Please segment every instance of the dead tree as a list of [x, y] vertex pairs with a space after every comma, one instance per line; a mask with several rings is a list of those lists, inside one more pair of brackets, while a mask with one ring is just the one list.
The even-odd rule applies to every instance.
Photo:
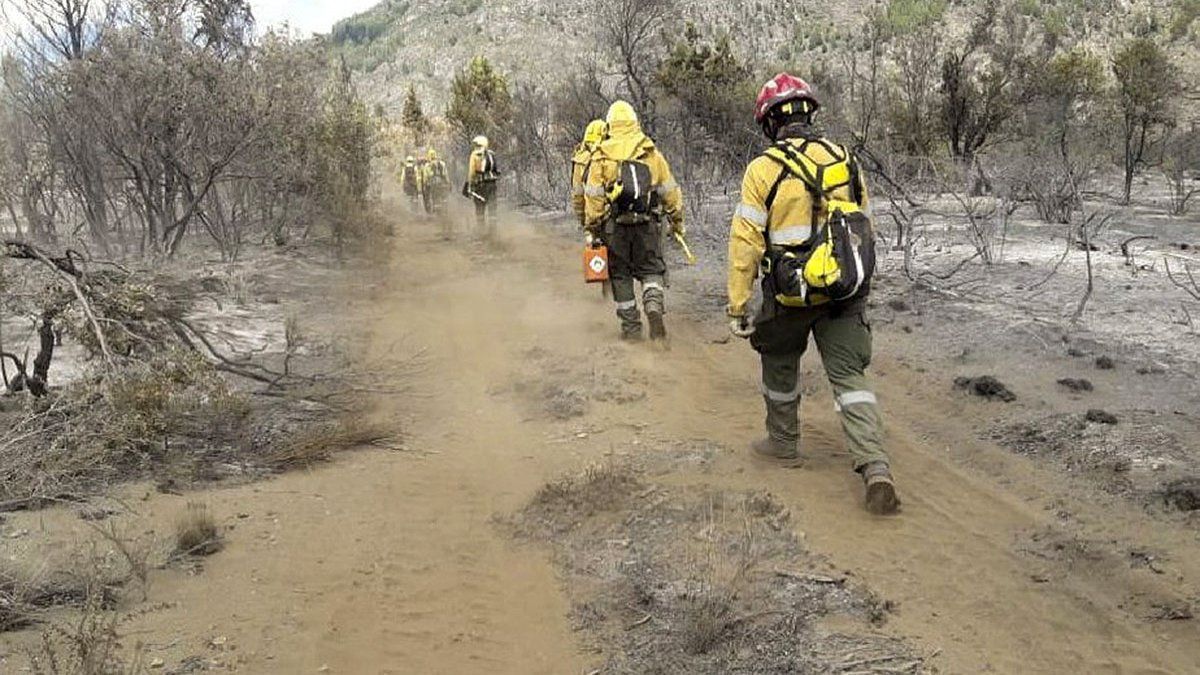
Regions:
[[659, 34], [665, 19], [669, 16], [673, 8], [673, 0], [614, 0], [601, 5], [598, 25], [602, 26], [601, 37], [604, 43], [615, 55], [623, 87], [638, 111], [643, 125], [648, 133], [653, 134], [657, 117], [654, 94], [652, 87], [659, 59], [655, 57]]
[[1135, 235], [1124, 240], [1120, 245], [1121, 252], [1125, 259], [1125, 265], [1131, 268], [1134, 275], [1136, 275], [1138, 270], [1134, 254], [1130, 248], [1131, 244], [1137, 241], [1144, 240], [1155, 240], [1158, 238], [1153, 235]]
[[1078, 322], [1082, 317], [1089, 301], [1094, 291], [1094, 273], [1092, 257], [1093, 249], [1092, 239], [1099, 234], [1115, 215], [1114, 213], [1101, 214], [1099, 211], [1089, 214], [1079, 228], [1080, 241], [1086, 257], [1086, 289], [1072, 317], [1072, 322]]
[[[110, 367], [113, 363], [113, 356], [108, 347], [106, 338], [92, 305], [82, 287], [83, 273], [76, 264], [79, 255], [68, 249], [63, 257], [52, 258], [38, 248], [25, 242], [6, 240], [3, 244], [5, 255], [10, 258], [32, 260], [41, 262], [55, 272], [60, 279], [70, 287], [96, 338], [101, 356]], [[48, 316], [44, 313], [42, 330], [48, 331], [51, 343], [47, 356], [45, 368], [49, 368], [49, 359], [52, 355], [55, 335], [53, 323], [54, 315]]]
[[91, 0], [19, 0], [15, 3], [20, 14], [25, 17], [30, 28], [37, 36], [42, 44], [47, 46], [60, 57], [69, 60], [81, 59], [89, 42], [89, 32], [93, 31], [91, 24], [92, 5]]
[[[1190, 264], [1193, 261], [1178, 256], [1172, 256], [1168, 254], [1164, 256], [1164, 264], [1168, 278], [1175, 286], [1188, 294], [1195, 300], [1200, 301], [1200, 285], [1194, 273]], [[1177, 277], [1171, 267], [1169, 260], [1174, 257], [1182, 261], [1182, 271], [1181, 275]]]

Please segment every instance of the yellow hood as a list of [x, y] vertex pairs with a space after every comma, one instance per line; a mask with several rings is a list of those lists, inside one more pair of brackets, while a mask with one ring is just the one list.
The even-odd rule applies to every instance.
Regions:
[[653, 143], [642, 131], [640, 125], [637, 121], [630, 121], [622, 120], [611, 123], [609, 129], [609, 137], [600, 145], [599, 152], [608, 158], [617, 161], [622, 161], [639, 157], [654, 147]]

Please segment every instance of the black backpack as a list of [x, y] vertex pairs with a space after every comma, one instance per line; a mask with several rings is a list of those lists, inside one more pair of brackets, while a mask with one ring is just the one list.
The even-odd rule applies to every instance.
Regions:
[[490, 150], [485, 150], [483, 154], [480, 175], [480, 179], [484, 181], [496, 181], [500, 175], [500, 171], [497, 164], [494, 153]]
[[[868, 295], [876, 263], [874, 228], [869, 216], [860, 209], [865, 191], [854, 156], [845, 148], [820, 139], [805, 139], [798, 149], [786, 141], [780, 141], [764, 153], [782, 166], [783, 170], [764, 201], [770, 212], [782, 181], [790, 177], [801, 180], [810, 194], [812, 205], [812, 233], [808, 241], [794, 250], [773, 251], [769, 229], [764, 233], [768, 249], [765, 262], [764, 290], [785, 306], [803, 307], [832, 302], [844, 302]], [[827, 164], [819, 164], [805, 153], [810, 144], [820, 145], [833, 160]], [[847, 187], [852, 201], [839, 201], [832, 197], [834, 190]]]
[[633, 160], [625, 160], [619, 166], [618, 179], [610, 196], [614, 211], [618, 215], [632, 214], [645, 215], [651, 213], [653, 206], [652, 198], [656, 194], [652, 184], [653, 179], [651, 171], [647, 164]]

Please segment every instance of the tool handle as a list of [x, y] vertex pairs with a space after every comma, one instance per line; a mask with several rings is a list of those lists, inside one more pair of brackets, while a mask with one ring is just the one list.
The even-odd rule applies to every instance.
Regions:
[[678, 232], [674, 232], [673, 235], [674, 238], [680, 246], [684, 254], [686, 260], [689, 265], [693, 265], [696, 264], [697, 260], [687, 243], [682, 234]]

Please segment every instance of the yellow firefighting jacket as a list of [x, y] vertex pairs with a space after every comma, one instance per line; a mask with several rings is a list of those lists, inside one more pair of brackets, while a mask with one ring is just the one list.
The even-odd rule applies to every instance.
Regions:
[[589, 166], [595, 152], [582, 143], [576, 149], [572, 157], [571, 198], [571, 207], [581, 225], [585, 225], [585, 185]]
[[652, 183], [674, 231], [682, 232], [684, 228], [683, 194], [681, 189], [674, 179], [669, 165], [665, 158], [657, 149], [652, 140], [643, 133], [638, 123], [634, 121], [617, 121], [610, 124], [609, 136], [599, 147], [593, 157], [585, 187], [584, 226], [590, 231], [601, 230], [608, 211], [607, 194], [619, 177], [620, 166], [623, 161], [634, 160], [646, 164], [651, 172]]
[[439, 159], [437, 160], [427, 160], [423, 165], [422, 170], [419, 174], [419, 178], [422, 189], [432, 186], [444, 186], [449, 184], [449, 175], [445, 163]]
[[[764, 155], [751, 162], [744, 175], [740, 202], [733, 215], [729, 241], [729, 261], [727, 285], [728, 299], [727, 313], [732, 317], [744, 317], [766, 248], [764, 232], [768, 232], [772, 246], [792, 246], [802, 244], [808, 240], [814, 228], [812, 194], [802, 180], [791, 175], [781, 178], [786, 170], [778, 161]], [[835, 160], [820, 143], [809, 143], [804, 154], [818, 164], [828, 164]], [[830, 195], [832, 199], [853, 202], [850, 186], [836, 188]], [[860, 170], [858, 179], [861, 189], [860, 209], [870, 213], [865, 183]], [[766, 204], [768, 194], [778, 182], [778, 187], [769, 213]], [[797, 150], [804, 142], [803, 138], [788, 139]], [[821, 222], [825, 216], [819, 209], [817, 223]]]
[[485, 158], [489, 150], [487, 149], [475, 149], [470, 155], [468, 165], [468, 175], [467, 180], [470, 185], [475, 186], [484, 181]]

